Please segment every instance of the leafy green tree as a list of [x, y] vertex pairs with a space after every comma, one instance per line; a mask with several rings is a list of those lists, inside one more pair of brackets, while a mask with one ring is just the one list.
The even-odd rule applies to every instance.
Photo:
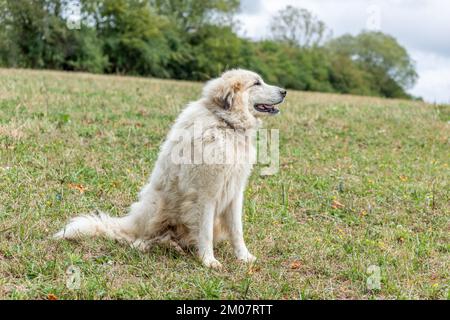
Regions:
[[0, 22], [2, 26], [0, 33], [0, 38], [4, 38], [0, 47], [0, 57], [8, 66], [88, 71], [93, 72], [103, 72], [106, 60], [102, 54], [101, 48], [93, 30], [83, 25], [79, 29], [71, 30], [67, 25], [64, 14], [73, 1], [69, 0], [1, 0], [0, 5]]
[[327, 92], [334, 90], [328, 80], [329, 78], [327, 56], [323, 50], [319, 48], [302, 49], [285, 44], [281, 44], [273, 41], [266, 40], [255, 44], [255, 58], [251, 65], [251, 68], [262, 74], [268, 81], [281, 84], [286, 87], [302, 90], [324, 91]]
[[98, 39], [97, 35], [94, 29], [82, 25], [80, 29], [72, 33], [72, 37], [73, 41], [68, 44], [68, 54], [66, 58], [64, 69], [78, 71], [85, 71], [93, 73], [104, 73], [108, 65], [108, 58], [103, 54], [102, 41]]
[[406, 90], [415, 84], [418, 76], [415, 70], [415, 64], [404, 47], [403, 47], [391, 36], [378, 32], [363, 32], [357, 36], [345, 35], [336, 39], [332, 40], [328, 43], [328, 48], [335, 54], [347, 56], [360, 65], [360, 67], [370, 72], [380, 80], [389, 83], [395, 82], [401, 87]]
[[0, 66], [4, 66], [17, 67], [18, 63], [17, 56], [18, 58], [18, 49], [17, 45], [13, 41], [9, 15], [6, 0], [0, 0]]
[[157, 10], [158, 14], [169, 17], [175, 21], [182, 32], [194, 32], [207, 25], [214, 23], [220, 25], [227, 24], [240, 7], [240, 0], [150, 0], [150, 4]]
[[[2, 53], [10, 49], [20, 53], [20, 56], [10, 56], [5, 58], [10, 61], [15, 65], [23, 67], [40, 68], [45, 66], [47, 62], [54, 64], [54, 61], [45, 61], [44, 58], [45, 51], [48, 58], [50, 48], [46, 48], [52, 45], [51, 39], [49, 39], [50, 31], [55, 29], [54, 20], [49, 18], [46, 11], [51, 2], [46, 0], [36, 0], [32, 1], [20, 0], [4, 0], [1, 5], [2, 11], [2, 15], [1, 19], [3, 34], [7, 33], [8, 41], [2, 42], [1, 47]], [[58, 11], [60, 6], [56, 6], [53, 11]]]
[[190, 43], [194, 56], [192, 63], [192, 68], [191, 73], [194, 78], [200, 80], [208, 79], [218, 75], [225, 70], [232, 68], [243, 67], [248, 66], [248, 59], [251, 54], [247, 51], [251, 49], [246, 41], [240, 38], [232, 31], [230, 27], [224, 27], [211, 25], [203, 28], [190, 37]]
[[171, 74], [166, 70], [165, 66], [169, 58], [167, 53], [169, 50], [167, 42], [162, 31], [167, 25], [166, 20], [155, 13], [150, 6], [148, 2], [139, 0], [85, 0], [82, 2], [84, 11], [89, 20], [93, 20], [99, 38], [103, 40], [103, 52], [108, 58], [107, 72], [149, 75], [161, 77], [167, 77]]
[[343, 55], [328, 55], [330, 60], [329, 71], [329, 79], [330, 83], [336, 92], [361, 95], [376, 95], [379, 94], [370, 87], [373, 80], [372, 76], [366, 71], [358, 66], [350, 57]]

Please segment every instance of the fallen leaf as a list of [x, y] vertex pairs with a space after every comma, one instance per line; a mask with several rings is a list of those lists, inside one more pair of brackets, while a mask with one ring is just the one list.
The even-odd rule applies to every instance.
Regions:
[[260, 271], [260, 267], [259, 266], [251, 265], [248, 270], [247, 273], [249, 275], [251, 275], [256, 272]]
[[399, 179], [403, 182], [407, 182], [408, 181], [408, 177], [403, 175], [399, 176]]
[[333, 200], [331, 207], [334, 209], [341, 209], [345, 208], [345, 205], [344, 205], [338, 201], [337, 200]]
[[71, 183], [67, 185], [69, 186], [68, 187], [73, 190], [78, 190], [82, 195], [86, 190], [86, 189], [83, 185], [79, 184], [75, 184]]
[[57, 296], [53, 294], [48, 294], [47, 297], [48, 300], [58, 300]]
[[297, 270], [300, 269], [302, 265], [300, 261], [294, 261], [290, 264], [290, 268], [293, 270]]

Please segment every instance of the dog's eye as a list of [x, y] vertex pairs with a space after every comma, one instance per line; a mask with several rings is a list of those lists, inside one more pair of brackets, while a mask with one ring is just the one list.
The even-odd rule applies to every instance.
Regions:
[[254, 86], [258, 86], [262, 85], [262, 84], [259, 80], [255, 82], [254, 85]]

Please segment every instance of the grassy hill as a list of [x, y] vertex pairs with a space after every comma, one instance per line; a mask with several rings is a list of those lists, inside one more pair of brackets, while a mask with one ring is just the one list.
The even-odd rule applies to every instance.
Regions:
[[[49, 237], [73, 216], [99, 209], [118, 215], [124, 214], [151, 173], [158, 149], [175, 117], [187, 102], [198, 98], [202, 84], [185, 82], [56, 72], [0, 69], [0, 298], [84, 298], [103, 299], [126, 298], [227, 298], [307, 299], [450, 298], [450, 170], [449, 166], [450, 108], [407, 101], [312, 93], [290, 92], [279, 116], [266, 121], [266, 127], [280, 129], [280, 173], [263, 179], [256, 168], [245, 194], [245, 235], [249, 249], [260, 259], [254, 267], [248, 267], [235, 262], [229, 243], [218, 247], [217, 256], [227, 268], [220, 272], [205, 269], [192, 255], [182, 256], [166, 248], [156, 248], [147, 255], [123, 245], [100, 239], [78, 242], [56, 242]], [[69, 290], [66, 285], [68, 266], [76, 266], [81, 272], [80, 290]], [[381, 268], [381, 290], [368, 290], [366, 284], [372, 265]]]

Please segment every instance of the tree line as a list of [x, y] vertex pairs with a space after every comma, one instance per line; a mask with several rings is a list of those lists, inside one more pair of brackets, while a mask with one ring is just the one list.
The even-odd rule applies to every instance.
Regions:
[[411, 98], [406, 91], [418, 80], [415, 66], [407, 51], [391, 36], [378, 32], [363, 31], [356, 36], [346, 35], [335, 38], [325, 24], [307, 10], [289, 6], [274, 15], [270, 25], [270, 34], [266, 39], [257, 41], [238, 36], [236, 15], [240, 7], [240, 0], [0, 0], [0, 67], [37, 68], [135, 75], [188, 80], [206, 80], [216, 76], [226, 69], [239, 67], [251, 69], [259, 73], [268, 81], [293, 89], [402, 98]]

